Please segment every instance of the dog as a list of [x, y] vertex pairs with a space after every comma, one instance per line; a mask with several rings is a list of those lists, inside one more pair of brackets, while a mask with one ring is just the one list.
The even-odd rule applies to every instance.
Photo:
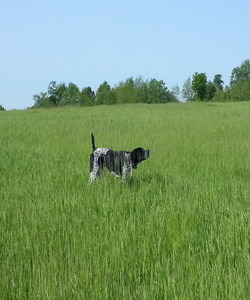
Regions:
[[115, 151], [111, 149], [107, 148], [96, 148], [95, 145], [94, 136], [92, 132], [91, 136], [92, 146], [92, 153], [90, 156], [90, 171], [89, 184], [91, 184], [97, 177], [101, 175], [102, 170], [106, 167], [113, 176], [121, 179], [121, 182], [125, 182], [126, 177], [130, 174], [132, 176], [132, 169], [137, 169], [138, 164], [148, 158], [150, 154], [150, 150], [146, 150], [140, 147], [137, 148], [130, 152], [128, 151]]

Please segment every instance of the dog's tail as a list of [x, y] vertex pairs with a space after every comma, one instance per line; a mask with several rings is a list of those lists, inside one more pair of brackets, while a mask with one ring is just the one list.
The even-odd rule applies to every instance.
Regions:
[[94, 136], [93, 133], [91, 133], [91, 137], [92, 145], [93, 153], [96, 149], [94, 140]]

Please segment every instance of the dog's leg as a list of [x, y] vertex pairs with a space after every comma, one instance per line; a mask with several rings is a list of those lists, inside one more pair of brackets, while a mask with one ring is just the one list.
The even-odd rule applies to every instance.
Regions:
[[122, 169], [122, 173], [121, 182], [125, 182], [125, 180], [128, 174], [130, 173], [132, 176], [132, 167], [130, 161], [129, 154], [126, 153], [125, 155], [125, 159], [124, 164]]
[[124, 166], [122, 172], [121, 182], [125, 182], [126, 178], [129, 173], [129, 172], [126, 166]]
[[94, 161], [92, 167], [93, 165], [92, 169], [91, 173], [90, 171], [89, 183], [90, 184], [94, 181], [98, 174], [99, 170], [98, 158], [95, 155], [94, 157]]
[[96, 179], [99, 169], [99, 168], [98, 164], [97, 167], [94, 163], [94, 167], [92, 171], [90, 172], [89, 183], [90, 184]]

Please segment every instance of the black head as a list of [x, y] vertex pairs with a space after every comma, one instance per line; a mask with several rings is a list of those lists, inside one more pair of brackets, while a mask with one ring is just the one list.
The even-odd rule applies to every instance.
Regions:
[[149, 157], [150, 153], [150, 150], [146, 150], [140, 147], [135, 149], [131, 152], [132, 169], [136, 169], [138, 164], [144, 160], [145, 160]]

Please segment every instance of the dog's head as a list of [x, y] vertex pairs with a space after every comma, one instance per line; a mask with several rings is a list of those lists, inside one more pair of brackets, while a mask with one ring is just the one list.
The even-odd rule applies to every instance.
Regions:
[[150, 153], [150, 150], [146, 150], [140, 147], [135, 149], [131, 152], [132, 169], [136, 169], [138, 164], [144, 160], [145, 160], [149, 157]]

